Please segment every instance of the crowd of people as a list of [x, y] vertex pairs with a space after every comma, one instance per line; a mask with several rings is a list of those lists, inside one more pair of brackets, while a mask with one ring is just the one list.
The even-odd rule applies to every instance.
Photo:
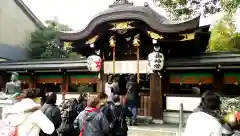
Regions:
[[19, 101], [5, 110], [3, 116], [4, 126], [0, 128], [0, 136], [65, 136], [69, 135], [74, 136], [127, 136], [128, 129], [127, 118], [129, 118], [129, 125], [137, 125], [136, 120], [137, 117], [136, 110], [139, 103], [138, 89], [140, 88], [136, 81], [136, 78], [133, 74], [126, 86], [127, 92], [122, 102], [119, 95], [119, 87], [115, 77], [110, 76], [104, 91], [97, 94], [97, 96], [89, 96], [86, 94], [80, 94], [79, 99], [71, 98], [59, 106], [56, 105], [57, 95], [53, 92], [46, 93], [42, 98], [41, 105], [35, 103], [36, 94], [36, 90], [32, 89], [28, 89], [24, 90]]

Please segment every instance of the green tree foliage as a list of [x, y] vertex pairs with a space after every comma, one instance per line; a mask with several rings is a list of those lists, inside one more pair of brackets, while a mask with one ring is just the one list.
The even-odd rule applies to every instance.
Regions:
[[232, 51], [236, 51], [240, 49], [240, 34], [235, 32], [235, 25], [233, 24], [234, 22], [231, 17], [226, 15], [219, 21], [217, 23], [213, 28], [211, 32], [211, 35], [208, 48], [207, 51], [210, 52], [215, 52]]
[[58, 58], [64, 58], [69, 57], [69, 54], [71, 54], [71, 49], [66, 49], [62, 46], [60, 44], [58, 39], [59, 33], [59, 31], [67, 31], [71, 30], [67, 25], [61, 24], [56, 20], [50, 20], [46, 21], [46, 27], [35, 31], [36, 32], [31, 33], [30, 41], [29, 45], [31, 56], [34, 59], [39, 59]]
[[193, 17], [194, 16], [201, 14], [206, 15], [210, 14], [214, 14], [222, 10], [229, 13], [235, 13], [235, 12], [240, 5], [240, 0], [209, 0], [205, 1], [201, 0], [156, 0], [159, 4], [159, 6], [165, 8], [168, 13], [169, 17], [173, 20], [180, 21], [189, 19]]

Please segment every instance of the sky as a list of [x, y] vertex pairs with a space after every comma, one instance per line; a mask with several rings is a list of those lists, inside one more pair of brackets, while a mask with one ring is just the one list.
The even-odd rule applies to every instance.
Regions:
[[[107, 7], [112, 4], [114, 0], [23, 0], [25, 3], [30, 9], [42, 22], [56, 18], [57, 18], [59, 22], [65, 24], [69, 25], [72, 29], [76, 30], [81, 30], [85, 28], [94, 16], [95, 15], [100, 12], [109, 8]], [[166, 11], [162, 8], [156, 7], [152, 0], [129, 0], [129, 2], [133, 2], [135, 6], [136, 5], [139, 6], [143, 6], [145, 2], [148, 2], [149, 6], [159, 13], [160, 14], [166, 17], [167, 17]], [[207, 18], [201, 18], [200, 22], [200, 26], [210, 24], [214, 24], [221, 14], [216, 14], [218, 15], [211, 16]], [[239, 32], [240, 30], [240, 24], [239, 26]], [[240, 9], [239, 11], [239, 16], [240, 14]], [[240, 19], [238, 19], [239, 21], [240, 23]]]

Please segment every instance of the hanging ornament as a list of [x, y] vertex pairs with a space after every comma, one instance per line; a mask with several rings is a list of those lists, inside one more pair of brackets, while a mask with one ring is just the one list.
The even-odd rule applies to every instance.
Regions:
[[87, 66], [89, 71], [92, 71], [96, 72], [100, 71], [101, 67], [101, 61], [102, 63], [101, 57], [100, 57], [96, 55], [92, 55], [88, 57], [87, 60]]
[[113, 36], [111, 36], [109, 40], [109, 46], [112, 47], [112, 52], [113, 60], [113, 64], [112, 71], [114, 75], [115, 73], [115, 49], [116, 45], [115, 42], [116, 44], [115, 37]]
[[134, 37], [133, 42], [133, 46], [138, 47], [140, 46], [140, 40], [139, 39], [140, 35], [138, 34]]
[[115, 47], [116, 46], [115, 42], [116, 44], [115, 37], [113, 36], [111, 36], [109, 42], [109, 46], [111, 47]]

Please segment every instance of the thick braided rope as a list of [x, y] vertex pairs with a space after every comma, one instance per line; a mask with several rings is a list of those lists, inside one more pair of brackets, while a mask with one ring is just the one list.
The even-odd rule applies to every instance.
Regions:
[[113, 71], [114, 76], [115, 74], [115, 47], [113, 47], [113, 68], [112, 66], [113, 70], [112, 68]]
[[137, 45], [137, 82], [139, 83], [140, 78], [139, 69], [139, 47]]

